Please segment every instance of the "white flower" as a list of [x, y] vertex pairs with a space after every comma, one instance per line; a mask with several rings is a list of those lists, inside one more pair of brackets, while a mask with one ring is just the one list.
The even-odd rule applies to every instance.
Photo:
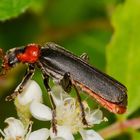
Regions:
[[93, 130], [81, 130], [80, 133], [83, 139], [84, 140], [103, 140], [103, 138], [97, 133]]
[[[53, 133], [52, 128], [50, 128], [50, 136], [52, 140], [74, 140], [73, 134], [75, 134], [78, 132], [80, 133], [83, 139], [84, 140], [103, 140], [95, 131], [91, 130], [84, 130], [84, 128], [91, 127], [95, 124], [98, 124], [102, 122], [103, 120], [103, 115], [101, 111], [102, 110], [97, 109], [93, 111], [92, 112], [86, 102], [83, 102], [85, 114], [86, 119], [89, 125], [90, 126], [87, 126], [83, 125], [81, 117], [81, 110], [79, 104], [76, 99], [71, 97], [66, 93], [64, 92], [60, 86], [56, 86], [52, 88], [52, 94], [54, 102], [56, 106], [56, 118], [55, 118], [57, 121], [56, 128], [57, 126], [57, 134]], [[51, 109], [47, 106], [41, 103], [32, 102], [30, 108], [31, 113], [35, 118], [39, 120], [46, 121], [52, 120], [52, 113]]]
[[33, 116], [36, 118], [38, 118], [39, 115], [40, 119], [40, 120], [45, 121], [51, 120], [52, 118], [52, 114], [51, 109], [43, 104], [39, 103], [34, 101], [35, 102], [32, 102], [30, 106], [30, 110], [32, 110], [34, 111], [30, 113], [32, 113], [32, 117]]
[[32, 124], [28, 124], [30, 125], [26, 128], [24, 126], [21, 121], [12, 117], [8, 118], [4, 121], [8, 124], [8, 127], [5, 128], [4, 131], [0, 130], [0, 133], [3, 135], [4, 139], [5, 140], [44, 140], [48, 139], [49, 135], [49, 130], [45, 128], [40, 129], [33, 132], [31, 132]]
[[[26, 84], [22, 93], [18, 95], [14, 102], [16, 107], [17, 113], [20, 119], [24, 124], [25, 125], [29, 123], [31, 116], [29, 109], [31, 102], [35, 101], [38, 102], [42, 102], [42, 92], [40, 86], [33, 80], [29, 80], [27, 84]], [[20, 85], [19, 85], [16, 90], [17, 90]]]
[[50, 136], [52, 140], [59, 140], [57, 139], [64, 140], [74, 140], [74, 136], [72, 135], [71, 130], [69, 127], [65, 126], [58, 126], [57, 124], [57, 135], [54, 133], [53, 132], [51, 127], [50, 132]]
[[18, 102], [22, 105], [26, 105], [32, 102], [33, 101], [42, 102], [42, 92], [40, 87], [37, 82], [33, 80], [29, 80], [25, 87], [24, 88], [23, 92], [17, 96], [17, 98]]
[[49, 130], [45, 128], [43, 128], [38, 130], [31, 132], [33, 133], [30, 133], [26, 140], [47, 140], [49, 136]]

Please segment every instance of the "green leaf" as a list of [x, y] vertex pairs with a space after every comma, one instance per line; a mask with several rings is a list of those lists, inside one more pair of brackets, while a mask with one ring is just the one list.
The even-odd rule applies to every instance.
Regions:
[[113, 36], [112, 40], [107, 48], [107, 69], [109, 74], [110, 74], [124, 84], [125, 84], [128, 89], [128, 107], [127, 116], [134, 112], [139, 106], [140, 108], [140, 1], [138, 0], [127, 0], [123, 5], [119, 5], [116, 10], [116, 11], [113, 16], [112, 21], [113, 27], [114, 25], [115, 32]]
[[16, 17], [20, 14], [24, 12], [29, 6], [30, 5], [32, 0], [1, 0], [0, 3], [0, 20], [3, 20], [1, 21], [5, 20], [15, 17]]

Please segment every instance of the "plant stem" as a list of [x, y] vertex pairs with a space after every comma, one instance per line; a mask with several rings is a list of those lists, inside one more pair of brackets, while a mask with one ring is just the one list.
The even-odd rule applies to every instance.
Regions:
[[102, 137], [106, 139], [109, 138], [113, 137], [127, 131], [127, 129], [132, 129], [136, 130], [140, 128], [140, 117], [132, 119], [129, 120], [125, 120], [120, 122], [117, 122], [104, 129], [100, 131], [99, 132]]

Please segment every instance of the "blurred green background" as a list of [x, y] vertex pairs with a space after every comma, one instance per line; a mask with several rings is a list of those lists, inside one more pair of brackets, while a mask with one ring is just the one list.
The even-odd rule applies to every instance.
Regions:
[[[36, 43], [43, 44], [46, 42], [54, 42], [64, 47], [79, 56], [84, 52], [88, 53], [90, 60], [90, 64], [107, 73], [117, 79], [124, 84], [125, 84], [128, 89], [128, 109], [126, 114], [122, 115], [115, 115], [103, 109], [105, 115], [109, 121], [94, 127], [94, 129], [100, 132], [105, 139], [116, 140], [120, 139], [135, 140], [140, 140], [140, 134], [139, 130], [140, 126], [140, 45], [140, 0], [69, 0], [28, 0], [0, 0], [0, 48], [4, 49], [5, 51], [11, 48], [25, 45], [29, 43]], [[26, 67], [21, 64], [9, 72], [7, 76], [3, 78], [0, 78], [0, 125], [2, 129], [4, 125], [3, 122], [7, 117], [16, 116], [15, 108], [12, 102], [5, 102], [4, 98], [14, 90], [21, 80], [24, 74]], [[44, 92], [45, 92], [42, 80], [39, 72], [37, 71], [34, 77], [41, 86]], [[116, 122], [119, 127], [112, 128], [111, 123], [114, 127]], [[93, 101], [89, 100], [92, 106]]]

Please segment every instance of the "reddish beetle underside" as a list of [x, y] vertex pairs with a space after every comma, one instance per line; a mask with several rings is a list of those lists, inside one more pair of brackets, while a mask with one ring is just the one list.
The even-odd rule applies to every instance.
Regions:
[[77, 86], [79, 86], [83, 91], [87, 93], [93, 98], [102, 106], [107, 109], [111, 112], [116, 113], [114, 114], [118, 113], [116, 114], [122, 114], [126, 112], [126, 107], [122, 105], [113, 103], [106, 100], [101, 97], [88, 88], [86, 87], [82, 84], [76, 81], [74, 83], [76, 82]]

